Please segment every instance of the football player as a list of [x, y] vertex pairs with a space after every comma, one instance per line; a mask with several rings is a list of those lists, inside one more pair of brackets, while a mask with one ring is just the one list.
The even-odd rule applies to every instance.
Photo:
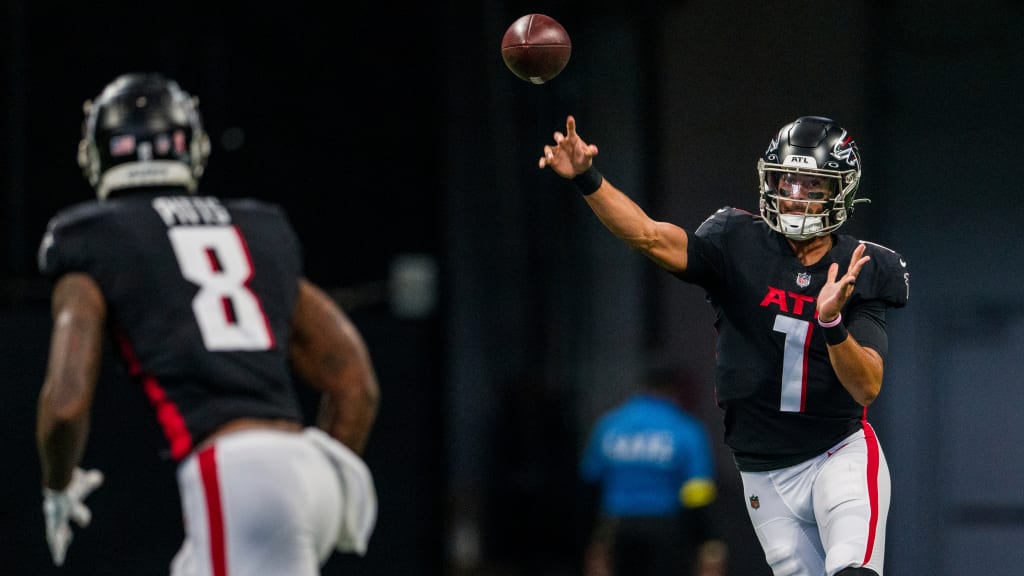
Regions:
[[731, 449], [749, 499], [747, 510], [768, 562], [776, 576], [882, 576], [884, 560], [885, 530], [890, 496], [889, 472], [879, 441], [867, 418], [867, 408], [880, 393], [887, 350], [886, 311], [907, 304], [910, 278], [904, 258], [893, 250], [837, 232], [854, 211], [861, 174], [861, 157], [849, 133], [828, 117], [804, 116], [784, 126], [773, 137], [758, 164], [760, 183], [759, 214], [727, 207], [710, 216], [694, 232], [650, 218], [631, 198], [602, 176], [592, 164], [599, 149], [578, 136], [574, 117], [568, 116], [565, 133], [555, 132], [553, 144], [545, 145], [538, 165], [574, 181], [598, 219], [618, 238], [682, 280], [703, 287], [716, 313], [717, 347], [717, 401], [724, 412], [725, 440]]
[[[98, 198], [63, 209], [51, 221], [40, 248], [39, 268], [52, 282], [53, 327], [47, 371], [38, 406], [37, 440], [42, 467], [46, 535], [55, 565], [63, 564], [72, 536], [70, 521], [85, 527], [91, 515], [83, 500], [103, 482], [99, 471], [80, 469], [105, 338], [112, 338], [136, 384], [149, 400], [178, 466], [177, 475], [185, 525], [185, 541], [172, 563], [171, 575], [315, 574], [334, 550], [364, 554], [376, 521], [377, 503], [372, 475], [361, 457], [378, 410], [379, 388], [372, 362], [360, 332], [329, 296], [303, 276], [301, 246], [283, 211], [276, 205], [252, 199], [224, 200], [197, 192], [210, 149], [195, 98], [163, 75], [124, 74], [106, 86], [98, 97], [87, 103], [78, 160]], [[305, 426], [294, 386], [298, 380], [323, 392], [318, 426]]]

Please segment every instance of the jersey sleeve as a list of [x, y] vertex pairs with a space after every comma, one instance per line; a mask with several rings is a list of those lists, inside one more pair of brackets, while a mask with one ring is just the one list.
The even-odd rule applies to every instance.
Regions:
[[688, 238], [687, 257], [687, 269], [675, 275], [685, 281], [709, 288], [721, 277], [725, 262], [725, 237], [736, 209], [725, 207], [720, 209], [706, 219]]
[[863, 242], [867, 247], [866, 254], [871, 257], [872, 266], [865, 271], [870, 270], [869, 276], [863, 286], [858, 288], [865, 291], [864, 298], [883, 300], [889, 307], [900, 308], [907, 304], [909, 297], [910, 274], [906, 260], [902, 255], [886, 247], [869, 242]]
[[898, 253], [886, 247], [870, 242], [862, 242], [866, 247], [866, 253], [871, 259], [868, 264], [862, 271], [856, 287], [856, 301], [847, 312], [846, 326], [860, 345], [874, 349], [884, 358], [887, 354], [888, 346], [886, 327], [886, 308], [901, 308], [907, 304], [909, 296], [909, 280], [910, 276], [906, 260]]
[[243, 210], [248, 213], [257, 215], [259, 235], [273, 238], [275, 243], [280, 244], [283, 248], [283, 252], [291, 256], [290, 263], [294, 268], [288, 271], [298, 276], [304, 275], [304, 249], [301, 241], [292, 225], [287, 213], [280, 205], [260, 200], [250, 199], [236, 199], [227, 204], [230, 207]]
[[885, 314], [887, 305], [882, 300], [870, 300], [852, 308], [848, 314], [849, 318], [845, 319], [845, 323], [849, 332], [860, 345], [874, 349], [884, 359], [887, 353], [888, 343]]
[[50, 220], [39, 247], [38, 254], [38, 267], [41, 274], [48, 280], [54, 280], [69, 272], [90, 272], [89, 245], [87, 232], [92, 226], [96, 215], [93, 205], [79, 205], [61, 212]]

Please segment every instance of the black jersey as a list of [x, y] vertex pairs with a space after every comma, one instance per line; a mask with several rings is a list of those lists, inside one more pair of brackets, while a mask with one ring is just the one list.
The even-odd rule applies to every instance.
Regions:
[[174, 195], [178, 190], [161, 193], [129, 195], [99, 203], [89, 202], [67, 208], [52, 218], [40, 249], [39, 266], [44, 275], [54, 280], [69, 272], [84, 272], [97, 282], [108, 305], [109, 329], [132, 377], [140, 383], [170, 444], [172, 458], [180, 459], [220, 425], [239, 417], [302, 419], [288, 360], [288, 332], [302, 270], [300, 243], [282, 211], [274, 205], [252, 200], [224, 200], [203, 196]]
[[[797, 259], [784, 237], [770, 229], [760, 217], [738, 209], [723, 208], [706, 220], [689, 239], [687, 270], [677, 276], [704, 288], [716, 313], [717, 347], [717, 400], [725, 415], [725, 438], [741, 471], [778, 469], [819, 454], [861, 427], [866, 412], [841, 385], [831, 365], [822, 331], [816, 322], [816, 298], [826, 280], [830, 263], [838, 262], [842, 274], [849, 266], [852, 254], [860, 240], [837, 233], [832, 250], [816, 264], [806, 267]], [[885, 309], [906, 305], [910, 279], [904, 259], [888, 248], [865, 242], [870, 259], [861, 270], [852, 294], [842, 312], [844, 323], [859, 343], [886, 354]]]

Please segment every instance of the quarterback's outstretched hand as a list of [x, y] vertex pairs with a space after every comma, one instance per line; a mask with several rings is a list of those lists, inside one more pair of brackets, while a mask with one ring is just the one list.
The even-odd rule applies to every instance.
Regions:
[[574, 117], [570, 115], [567, 119], [566, 126], [566, 134], [556, 131], [554, 135], [555, 145], [546, 145], [543, 150], [543, 155], [539, 160], [538, 164], [540, 168], [551, 167], [556, 173], [565, 178], [572, 178], [588, 170], [592, 165], [593, 159], [598, 153], [598, 147], [585, 142], [576, 132], [576, 123]]
[[79, 527], [86, 528], [91, 521], [91, 512], [83, 502], [86, 497], [104, 482], [103, 474], [98, 470], [85, 470], [75, 467], [71, 481], [62, 491], [43, 487], [44, 498], [43, 507], [46, 529], [46, 536], [54, 564], [60, 567], [64, 562], [67, 550], [73, 538], [69, 521], [74, 521]]

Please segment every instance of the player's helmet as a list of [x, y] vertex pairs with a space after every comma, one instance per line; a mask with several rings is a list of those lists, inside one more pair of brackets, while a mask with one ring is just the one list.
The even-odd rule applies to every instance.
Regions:
[[[855, 198], [861, 175], [861, 161], [856, 144], [846, 131], [831, 119], [817, 116], [803, 116], [784, 126], [771, 141], [758, 164], [760, 183], [760, 212], [769, 227], [791, 239], [802, 240], [826, 235], [840, 227], [853, 211], [854, 204], [870, 200]], [[795, 201], [779, 194], [779, 181], [784, 173], [807, 174], [825, 178], [831, 192], [826, 199], [795, 200], [804, 204], [806, 210], [801, 214], [780, 212], [780, 200]], [[819, 213], [810, 209], [813, 204], [824, 204], [824, 211]]]
[[100, 200], [104, 200], [117, 189], [157, 186], [183, 186], [193, 193], [204, 170], [210, 150], [209, 138], [203, 130], [197, 99], [181, 89], [176, 82], [155, 73], [121, 75], [106, 86], [99, 96], [84, 103], [83, 135], [78, 149], [78, 162]]

